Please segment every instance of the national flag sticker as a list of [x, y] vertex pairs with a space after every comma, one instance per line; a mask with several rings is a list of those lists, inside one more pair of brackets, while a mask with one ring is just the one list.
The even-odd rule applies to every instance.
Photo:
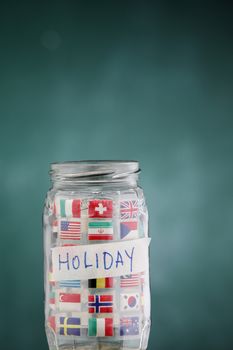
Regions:
[[52, 225], [52, 233], [57, 234], [58, 232], [58, 221], [57, 220], [53, 220]]
[[49, 294], [49, 304], [51, 309], [55, 309], [55, 304], [56, 298], [55, 291], [52, 289]]
[[136, 200], [125, 200], [120, 202], [120, 216], [121, 220], [133, 219], [137, 219], [138, 215], [138, 201]]
[[81, 200], [79, 199], [65, 199], [57, 198], [55, 202], [54, 214], [57, 216], [59, 216], [65, 218], [69, 218], [71, 217], [76, 218], [80, 218], [81, 216]]
[[55, 280], [52, 270], [50, 270], [48, 274], [48, 279], [50, 286], [55, 286], [56, 281]]
[[130, 274], [132, 275], [128, 275], [122, 276], [120, 278], [120, 286], [121, 288], [134, 287], [140, 286], [140, 274]]
[[63, 316], [59, 318], [59, 333], [60, 335], [69, 336], [80, 336], [81, 334], [81, 319], [78, 317], [63, 317]]
[[96, 221], [90, 221], [88, 224], [88, 239], [91, 240], [112, 240], [113, 238], [113, 228], [112, 221], [107, 220], [103, 221], [98, 220], [100, 221], [94, 220]]
[[128, 221], [124, 222], [121, 222], [120, 225], [120, 238], [124, 240], [133, 239], [134, 239], [138, 238], [138, 225], [137, 221]]
[[81, 281], [79, 280], [62, 280], [58, 282], [59, 287], [62, 288], [81, 288]]
[[88, 298], [88, 312], [93, 314], [94, 313], [112, 313], [113, 311], [113, 296], [112, 294], [108, 295], [104, 294], [100, 295], [98, 294], [94, 294], [96, 295], [89, 295]]
[[69, 240], [76, 241], [81, 239], [81, 223], [80, 221], [72, 220], [61, 220], [60, 223], [60, 239], [63, 240]]
[[108, 277], [106, 278], [90, 279], [88, 281], [88, 287], [89, 289], [96, 288], [102, 289], [113, 288], [113, 279], [112, 277]]
[[113, 324], [113, 319], [111, 318], [89, 318], [88, 323], [88, 336], [93, 337], [103, 337], [112, 336], [114, 335]]
[[56, 331], [56, 321], [55, 316], [49, 316], [48, 319], [48, 327], [49, 327], [54, 330], [55, 333]]
[[99, 200], [95, 199], [89, 201], [88, 212], [89, 219], [90, 218], [112, 218], [113, 214], [113, 211], [112, 200]]
[[139, 335], [139, 317], [135, 317], [124, 317], [120, 319], [120, 336], [134, 336]]
[[121, 311], [138, 311], [140, 307], [140, 298], [139, 293], [122, 293], [120, 297], [120, 307]]
[[71, 311], [75, 312], [77, 311], [81, 311], [81, 294], [77, 293], [72, 293], [60, 292], [59, 295], [59, 307], [60, 311]]

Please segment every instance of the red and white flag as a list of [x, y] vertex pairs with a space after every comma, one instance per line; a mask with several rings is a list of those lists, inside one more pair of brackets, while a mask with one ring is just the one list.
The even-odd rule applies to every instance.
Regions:
[[140, 275], [138, 274], [132, 274], [130, 275], [121, 276], [120, 279], [120, 287], [122, 288], [133, 287], [140, 286]]
[[81, 294], [73, 293], [64, 293], [60, 292], [59, 295], [59, 309], [62, 311], [81, 311]]
[[140, 306], [140, 298], [139, 293], [123, 293], [121, 294], [120, 307], [121, 311], [138, 311]]
[[89, 203], [88, 210], [89, 218], [112, 218], [113, 210], [112, 205], [112, 201], [110, 200], [98, 200], [94, 199], [96, 200], [90, 200]]

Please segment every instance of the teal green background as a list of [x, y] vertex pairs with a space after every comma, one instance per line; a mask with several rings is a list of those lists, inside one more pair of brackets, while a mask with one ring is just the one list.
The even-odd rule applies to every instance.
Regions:
[[232, 131], [233, 123], [232, 80], [233, 45], [232, 4], [224, 1], [159, 1], [91, 2], [67, 1], [6, 2], [0, 6], [0, 178], [1, 247], [0, 330], [1, 350], [47, 350], [43, 316], [43, 258], [41, 217], [44, 198], [49, 186], [49, 163], [55, 161], [93, 159], [139, 159], [142, 168], [141, 183], [144, 189], [150, 214], [151, 257], [152, 325], [149, 349], [168, 350], [204, 349], [208, 350], [233, 349], [232, 317], [233, 313], [233, 256], [232, 252], [233, 168], [232, 160], [233, 142]]

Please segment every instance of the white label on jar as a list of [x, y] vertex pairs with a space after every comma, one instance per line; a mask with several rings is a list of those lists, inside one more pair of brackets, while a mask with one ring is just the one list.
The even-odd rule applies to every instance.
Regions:
[[138, 273], [148, 270], [148, 249], [150, 242], [150, 238], [141, 238], [139, 239], [99, 244], [83, 245], [78, 246], [58, 247], [52, 248], [52, 253], [53, 273], [55, 281], [65, 280], [86, 279], [90, 279], [121, 276]]

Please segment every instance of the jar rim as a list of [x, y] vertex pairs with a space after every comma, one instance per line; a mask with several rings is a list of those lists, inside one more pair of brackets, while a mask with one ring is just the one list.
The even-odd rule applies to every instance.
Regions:
[[79, 161], [75, 161], [55, 162], [50, 164], [50, 175], [53, 181], [60, 180], [69, 181], [76, 180], [74, 181], [93, 182], [103, 182], [122, 181], [127, 178], [131, 176], [136, 176], [140, 172], [139, 163], [138, 161], [130, 160], [83, 160]]
[[135, 160], [79, 160], [77, 161], [70, 161], [54, 162], [50, 163], [50, 166], [53, 167], [70, 165], [87, 164], [87, 165], [92, 164], [103, 164], [110, 163], [117, 164], [115, 163], [124, 164], [130, 164], [128, 163], [137, 164], [138, 166], [139, 162]]

